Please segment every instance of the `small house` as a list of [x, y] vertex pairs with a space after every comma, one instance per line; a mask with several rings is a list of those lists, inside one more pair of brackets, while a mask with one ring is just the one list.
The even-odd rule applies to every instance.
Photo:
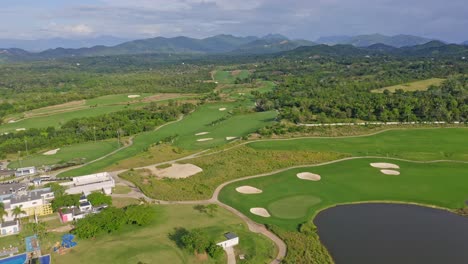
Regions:
[[18, 220], [14, 220], [16, 221], [4, 221], [4, 222], [0, 224], [0, 232], [1, 236], [11, 235], [19, 233], [19, 224]]
[[222, 247], [223, 249], [235, 246], [239, 244], [239, 238], [235, 233], [229, 232], [225, 234], [224, 233], [224, 238], [225, 236], [226, 240], [219, 243], [217, 243], [217, 245]]
[[37, 173], [37, 171], [35, 167], [25, 167], [23, 168], [18, 168], [15, 172], [15, 176], [17, 177], [33, 175]]

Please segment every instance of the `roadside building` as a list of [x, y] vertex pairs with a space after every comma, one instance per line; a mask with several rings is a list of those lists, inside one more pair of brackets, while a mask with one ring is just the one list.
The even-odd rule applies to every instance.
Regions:
[[37, 173], [36, 167], [26, 167], [22, 168], [17, 168], [15, 172], [15, 176], [18, 177], [25, 176], [29, 176], [33, 175]]
[[64, 223], [84, 218], [85, 217], [90, 214], [100, 213], [103, 209], [109, 207], [106, 205], [102, 205], [95, 207], [88, 201], [85, 195], [83, 195], [82, 197], [81, 195], [79, 202], [79, 206], [77, 206], [63, 207], [58, 210], [60, 216], [60, 220]]
[[53, 191], [49, 188], [45, 188], [43, 189], [38, 189], [31, 191], [19, 191], [15, 193], [8, 194], [0, 196], [0, 200], [4, 205], [7, 215], [3, 218], [8, 221], [14, 220], [14, 216], [12, 214], [13, 208], [20, 207], [25, 213], [17, 217], [19, 217], [47, 215], [53, 213], [52, 208], [50, 202], [54, 199], [54, 195]]
[[224, 235], [224, 236], [226, 239], [227, 240], [217, 243], [218, 246], [220, 246], [224, 249], [226, 248], [233, 247], [239, 244], [239, 238], [235, 233], [229, 232], [225, 234]]
[[108, 195], [112, 193], [112, 190], [115, 186], [115, 181], [108, 172], [102, 172], [104, 173], [99, 173], [88, 175], [76, 177], [73, 178], [72, 181], [59, 184], [66, 188], [65, 192], [68, 194], [83, 194], [87, 195], [95, 191], [101, 191], [105, 194]]

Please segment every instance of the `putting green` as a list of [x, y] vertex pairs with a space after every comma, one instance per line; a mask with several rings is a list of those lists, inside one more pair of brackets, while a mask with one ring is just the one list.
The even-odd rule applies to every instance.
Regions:
[[320, 203], [321, 199], [318, 197], [310, 195], [299, 195], [297, 196], [293, 196], [280, 199], [275, 201], [268, 205], [268, 211], [275, 217], [286, 219], [293, 219], [305, 217], [310, 207]]
[[[386, 159], [353, 159], [320, 166], [288, 170], [274, 175], [236, 182], [228, 185], [220, 192], [219, 200], [237, 209], [257, 222], [276, 225], [293, 231], [300, 224], [311, 219], [318, 211], [333, 205], [357, 202], [378, 201], [410, 202], [447, 208], [454, 209], [463, 207], [468, 197], [468, 164], [451, 162], [429, 163], [417, 163]], [[399, 165], [401, 174], [397, 176], [382, 174], [379, 169], [370, 166], [370, 162], [387, 162]], [[256, 186], [262, 189], [264, 193], [250, 196], [238, 193], [235, 189], [243, 185]], [[322, 180], [317, 182], [298, 179], [295, 174], [306, 171], [322, 175]], [[252, 207], [261, 207], [268, 208], [273, 215], [269, 218], [264, 218], [253, 215], [248, 211]]]

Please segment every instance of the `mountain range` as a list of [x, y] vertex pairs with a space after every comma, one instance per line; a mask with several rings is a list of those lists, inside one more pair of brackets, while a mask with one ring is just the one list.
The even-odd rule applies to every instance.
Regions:
[[0, 47], [5, 49], [14, 48], [22, 49], [31, 52], [40, 52], [45, 50], [57, 48], [76, 49], [86, 47], [91, 47], [99, 45], [108, 46], [112, 46], [120, 44], [129, 41], [129, 39], [122, 38], [111, 36], [99, 36], [94, 38], [76, 39], [56, 38], [44, 39], [30, 40], [8, 39], [0, 39]]
[[402, 47], [419, 45], [427, 43], [431, 41], [431, 39], [416, 36], [408, 35], [403, 35], [387, 36], [379, 34], [371, 34], [369, 35], [347, 36], [336, 36], [324, 37], [320, 38], [315, 42], [322, 44], [332, 45], [341, 44], [347, 44], [359, 47], [367, 47], [376, 44], [383, 44], [399, 48]]

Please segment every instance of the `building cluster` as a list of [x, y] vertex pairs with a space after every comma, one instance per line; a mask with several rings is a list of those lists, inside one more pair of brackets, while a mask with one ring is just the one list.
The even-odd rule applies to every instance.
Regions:
[[60, 220], [64, 223], [76, 220], [81, 219], [90, 214], [98, 213], [102, 211], [103, 209], [109, 207], [106, 205], [101, 205], [97, 207], [93, 206], [90, 201], [89, 202], [84, 194], [80, 198], [78, 206], [63, 207], [59, 209]]
[[102, 191], [104, 194], [109, 195], [112, 193], [112, 190], [115, 186], [115, 182], [111, 175], [107, 172], [99, 173], [77, 177], [74, 177], [70, 182], [59, 183], [66, 188], [65, 192], [68, 194], [83, 194], [87, 195], [93, 192], [98, 191]]

